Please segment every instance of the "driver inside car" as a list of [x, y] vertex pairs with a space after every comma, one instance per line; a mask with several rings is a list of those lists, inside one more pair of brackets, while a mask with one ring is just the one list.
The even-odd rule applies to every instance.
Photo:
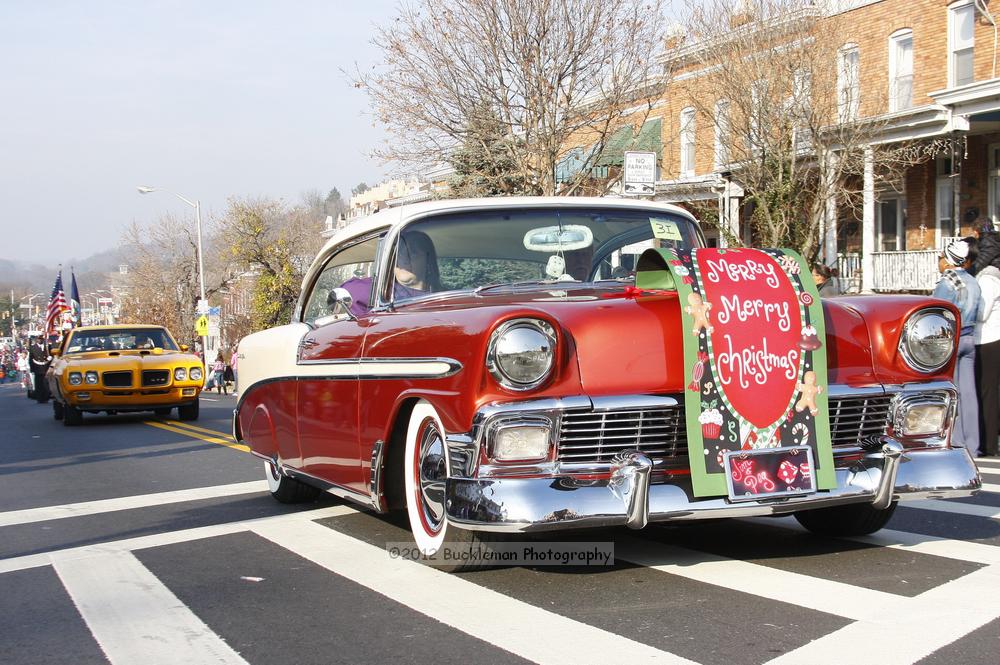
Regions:
[[[401, 234], [398, 242], [394, 272], [393, 300], [407, 299], [441, 290], [436, 253], [433, 243], [428, 235], [420, 231], [409, 231]], [[351, 312], [356, 316], [365, 315], [371, 308], [370, 300], [372, 288], [372, 277], [358, 278], [354, 277], [341, 286], [350, 293], [352, 300]], [[331, 291], [327, 304], [332, 308], [336, 303]]]

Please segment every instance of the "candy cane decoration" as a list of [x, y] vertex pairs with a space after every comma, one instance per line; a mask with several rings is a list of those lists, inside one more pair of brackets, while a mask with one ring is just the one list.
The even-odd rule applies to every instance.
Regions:
[[695, 392], [700, 392], [700, 382], [704, 374], [704, 366], [708, 359], [708, 355], [703, 352], [698, 352], [697, 359], [692, 371], [692, 382], [688, 385], [688, 389]]

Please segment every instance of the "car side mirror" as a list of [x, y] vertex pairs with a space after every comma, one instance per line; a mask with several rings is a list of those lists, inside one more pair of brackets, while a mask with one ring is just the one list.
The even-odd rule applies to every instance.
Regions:
[[61, 350], [57, 348], [54, 348], [49, 351], [49, 355], [53, 356], [51, 357], [56, 357], [60, 355], [61, 354]]
[[358, 319], [352, 311], [353, 301], [353, 297], [347, 289], [340, 287], [336, 287], [330, 291], [327, 300], [331, 313], [336, 314], [346, 313], [352, 321]]
[[185, 344], [181, 344], [180, 346], [180, 350], [183, 352], [187, 352], [189, 350], [189, 346]]

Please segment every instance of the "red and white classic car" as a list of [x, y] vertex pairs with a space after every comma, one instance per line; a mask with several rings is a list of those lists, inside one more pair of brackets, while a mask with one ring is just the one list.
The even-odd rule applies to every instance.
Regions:
[[[690, 332], [677, 291], [636, 289], [635, 274], [643, 252], [666, 248], [695, 255], [709, 251], [695, 218], [676, 206], [627, 200], [575, 198], [514, 198], [431, 202], [389, 209], [354, 223], [331, 238], [309, 269], [291, 324], [249, 335], [239, 344], [241, 396], [234, 417], [234, 436], [262, 458], [272, 494], [280, 501], [308, 500], [325, 490], [383, 512], [405, 508], [416, 543], [423, 552], [475, 545], [484, 535], [618, 525], [642, 528], [646, 523], [792, 513], [810, 530], [841, 535], [872, 533], [886, 524], [900, 500], [968, 496], [982, 485], [968, 451], [949, 442], [957, 392], [952, 383], [957, 311], [946, 302], [913, 296], [857, 296], [824, 300], [819, 310], [825, 345], [826, 385], [814, 388], [828, 411], [832, 466], [828, 486], [793, 487], [788, 495], [727, 493], [706, 496], [695, 489], [694, 467], [715, 459], [708, 448], [689, 454], [689, 432], [700, 423], [706, 442], [721, 440], [727, 427], [716, 408], [685, 414], [686, 369], [682, 337]], [[820, 409], [799, 397], [809, 375], [793, 351], [787, 407], [778, 418], [787, 425]], [[735, 451], [718, 450], [719, 470], [733, 471], [727, 457], [757, 446], [755, 436], [737, 436], [735, 423], [727, 423]], [[810, 464], [792, 465], [791, 474], [809, 479]], [[719, 307], [704, 323], [722, 325]], [[695, 380], [703, 380], [700, 355]]]

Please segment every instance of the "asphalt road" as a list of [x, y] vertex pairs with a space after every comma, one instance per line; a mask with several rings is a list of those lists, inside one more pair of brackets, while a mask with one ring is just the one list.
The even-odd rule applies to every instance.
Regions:
[[791, 518], [742, 520], [585, 533], [572, 539], [614, 543], [614, 567], [514, 567], [454, 575], [387, 556], [385, 544], [409, 539], [398, 518], [377, 516], [330, 498], [300, 508], [278, 505], [266, 492], [260, 464], [228, 439], [232, 397], [208, 396], [196, 424], [148, 416], [86, 416], [83, 427], [68, 428], [52, 419], [51, 408], [26, 400], [15, 385], [0, 386], [0, 662], [6, 663], [413, 663], [696, 663], [707, 665], [908, 663], [990, 665], [1000, 662], [1000, 459], [980, 464], [989, 490], [970, 499], [921, 502], [898, 510], [888, 528], [864, 540], [825, 539], [803, 532]]

